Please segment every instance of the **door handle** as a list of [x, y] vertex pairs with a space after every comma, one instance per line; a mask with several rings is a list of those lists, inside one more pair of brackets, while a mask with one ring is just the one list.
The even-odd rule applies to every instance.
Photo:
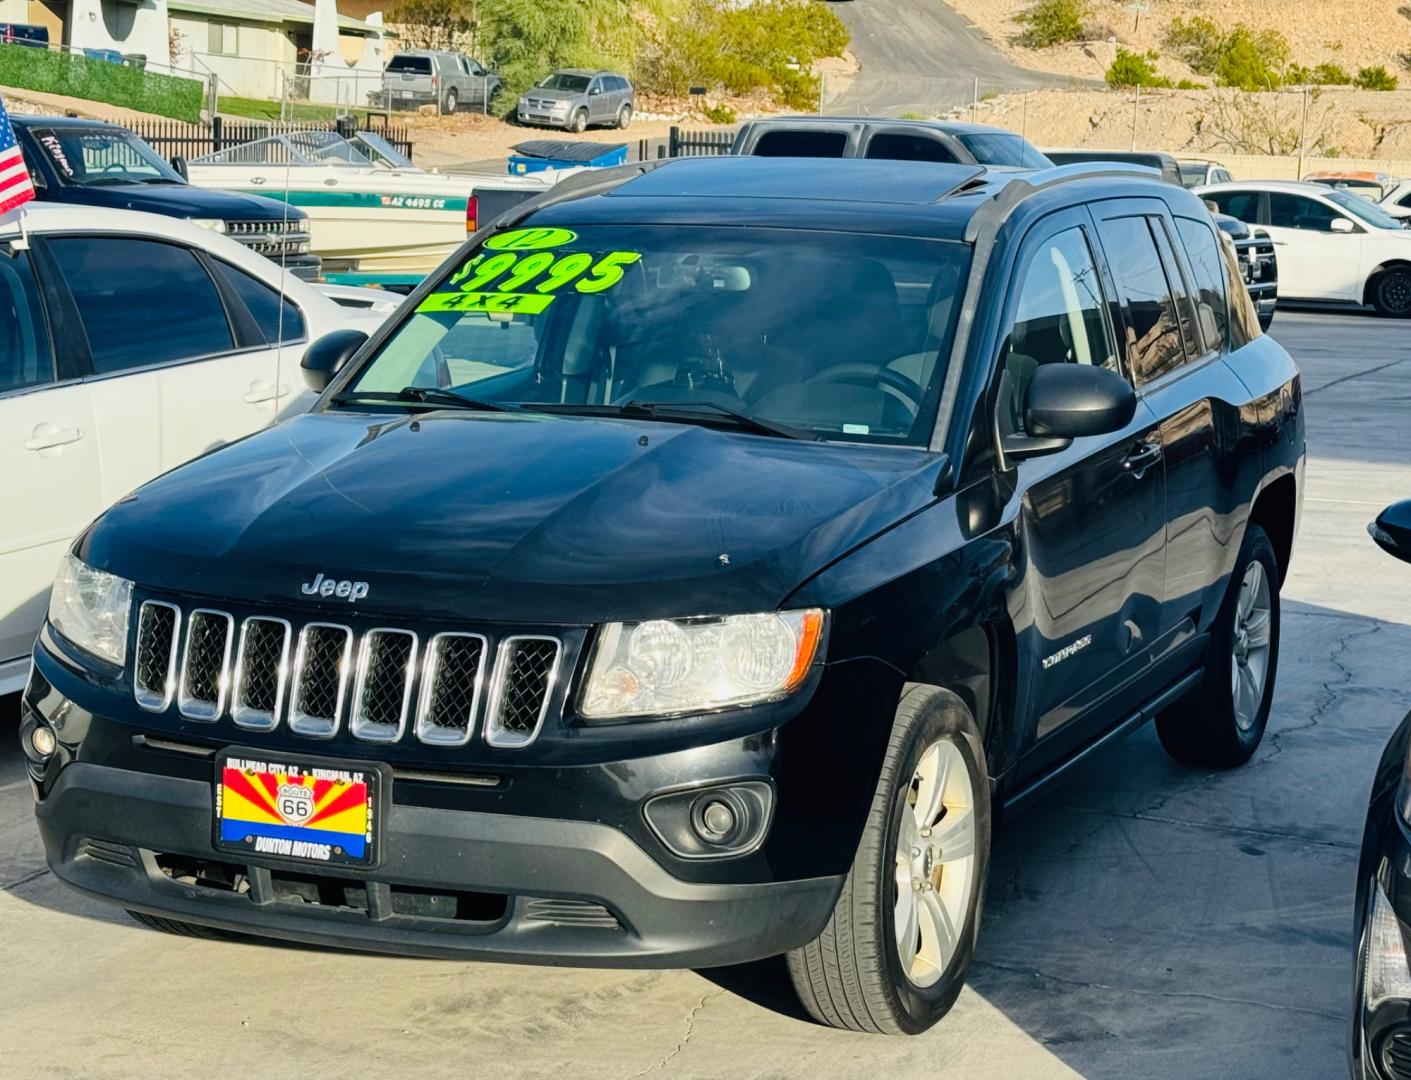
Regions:
[[1163, 449], [1160, 443], [1150, 442], [1142, 442], [1137, 444], [1123, 460], [1122, 467], [1136, 478], [1141, 479], [1149, 468], [1161, 461], [1163, 454]]
[[41, 451], [73, 443], [83, 438], [84, 434], [82, 429], [71, 427], [61, 428], [49, 423], [41, 423], [34, 428], [30, 439], [25, 442], [25, 449], [31, 451]]
[[265, 381], [255, 381], [250, 384], [249, 390], [242, 399], [247, 403], [254, 404], [275, 400], [285, 395], [285, 389]]

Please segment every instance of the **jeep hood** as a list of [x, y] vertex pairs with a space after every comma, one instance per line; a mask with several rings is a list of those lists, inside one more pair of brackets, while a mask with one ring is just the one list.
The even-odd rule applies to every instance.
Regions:
[[356, 609], [453, 620], [566, 624], [772, 609], [811, 576], [858, 545], [930, 503], [945, 458], [913, 449], [802, 442], [647, 421], [441, 411], [418, 415], [325, 412], [303, 416], [194, 461], [142, 487], [115, 505], [81, 539], [79, 553], [87, 562], [150, 588], [264, 604], [347, 608], [347, 599], [306, 597], [300, 587], [318, 574], [369, 585]]

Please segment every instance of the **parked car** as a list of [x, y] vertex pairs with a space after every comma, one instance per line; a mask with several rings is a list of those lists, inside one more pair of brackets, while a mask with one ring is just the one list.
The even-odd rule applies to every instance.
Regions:
[[[1268, 331], [1274, 317], [1279, 293], [1277, 260], [1273, 241], [1265, 231], [1255, 229], [1232, 215], [1222, 213], [1208, 203], [1217, 226], [1234, 246], [1245, 284], [1255, 305], [1261, 328]], [[1156, 170], [1166, 182], [1190, 189], [1185, 166], [1167, 152], [1085, 150], [1051, 150], [1045, 152], [1057, 164], [1095, 164], [1106, 162], [1135, 165]]]
[[1223, 211], [1266, 230], [1277, 248], [1279, 272], [1280, 297], [1373, 306], [1382, 316], [1411, 317], [1411, 230], [1364, 198], [1321, 185], [1286, 181], [1244, 181], [1195, 189]]
[[[1386, 744], [1373, 782], [1359, 860], [1355, 909], [1355, 939], [1357, 943], [1351, 1041], [1351, 1072], [1354, 1080], [1404, 1080], [1411, 1075], [1411, 969], [1408, 965], [1407, 941], [1411, 939], [1411, 756], [1411, 717], [1408, 713]], [[1386, 508], [1369, 529], [1381, 548], [1403, 561], [1411, 562], [1411, 504], [1410, 500]]]
[[0, 240], [0, 466], [13, 512], [0, 515], [0, 694], [21, 689], [31, 647], [44, 617], [50, 580], [72, 539], [105, 507], [148, 479], [212, 448], [243, 437], [310, 403], [296, 369], [307, 342], [350, 323], [367, 328], [381, 321], [348, 313], [235, 240], [188, 222], [148, 214], [39, 202], [27, 207], [24, 224], [29, 249], [17, 246], [13, 229]]
[[137, 135], [117, 125], [89, 119], [11, 113], [11, 120], [40, 201], [69, 205], [141, 211], [183, 219], [227, 235], [250, 250], [270, 258], [303, 280], [317, 279], [322, 265], [312, 253], [305, 212], [259, 195], [206, 190], [192, 185]]
[[433, 50], [402, 50], [394, 54], [384, 70], [380, 103], [389, 108], [414, 108], [428, 104], [438, 105], [441, 113], [450, 114], [467, 105], [486, 112], [492, 111], [502, 88], [502, 81], [499, 75], [489, 71], [476, 60], [459, 53]]
[[981, 164], [1022, 168], [1048, 168], [1052, 163], [1023, 137], [1004, 129], [984, 125], [942, 121], [914, 121], [832, 117], [798, 116], [747, 121], [737, 133], [730, 152], [735, 155], [778, 157], [864, 158]]
[[1411, 179], [1397, 181], [1388, 193], [1378, 204], [1384, 211], [1403, 221], [1411, 217]]
[[1234, 179], [1228, 169], [1219, 162], [1207, 159], [1177, 158], [1181, 184], [1188, 188], [1192, 188], [1209, 184], [1229, 182]]
[[0, 22], [0, 44], [47, 48], [50, 39], [48, 27], [38, 25], [4, 22]]
[[635, 108], [635, 91], [629, 80], [620, 74], [600, 70], [564, 69], [551, 73], [534, 88], [522, 94], [517, 104], [516, 115], [520, 124], [562, 128], [577, 133], [592, 125], [628, 128]]
[[1365, 170], [1324, 170], [1306, 174], [1304, 181], [1347, 191], [1374, 202], [1380, 202], [1397, 184], [1397, 179], [1389, 174]]
[[1147, 177], [903, 162], [679, 158], [575, 177], [475, 239], [411, 296], [370, 343], [346, 333], [312, 347], [302, 365], [322, 395], [314, 410], [167, 474], [116, 505], [84, 532], [62, 567], [22, 707], [21, 737], [48, 859], [58, 879], [131, 910], [147, 925], [199, 934], [208, 927], [383, 951], [617, 966], [715, 966], [783, 953], [807, 1011], [834, 1027], [916, 1034], [955, 1002], [976, 945], [993, 818], [1149, 718], [1177, 760], [1222, 768], [1246, 761], [1265, 730], [1279, 654], [1279, 592], [1293, 548], [1305, 452], [1300, 374], [1278, 342], [1261, 334], [1231, 257], [1195, 196]]

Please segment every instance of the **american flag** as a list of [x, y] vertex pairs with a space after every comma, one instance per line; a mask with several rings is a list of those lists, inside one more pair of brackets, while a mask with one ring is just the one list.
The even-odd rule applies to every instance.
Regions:
[[35, 197], [35, 192], [12, 126], [2, 100], [0, 100], [0, 216], [7, 214]]

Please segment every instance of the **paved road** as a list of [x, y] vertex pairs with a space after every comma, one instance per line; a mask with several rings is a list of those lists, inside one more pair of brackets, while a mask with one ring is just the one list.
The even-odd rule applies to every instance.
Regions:
[[969, 105], [975, 97], [974, 80], [979, 77], [981, 94], [1067, 85], [1071, 80], [1018, 67], [1003, 55], [977, 28], [940, 0], [863, 0], [857, 3], [835, 4], [831, 7], [848, 26], [853, 37], [850, 48], [862, 67], [843, 93], [834, 95], [825, 82], [825, 111], [833, 114], [895, 116], [908, 112], [935, 115], [957, 105]]
[[1411, 494], [1411, 337], [1404, 326], [1359, 316], [1279, 313], [1274, 331], [1304, 364], [1312, 449], [1302, 530], [1285, 596], [1283, 657], [1269, 733], [1250, 765], [1224, 775], [1187, 770], [1168, 762], [1151, 731], [1141, 731], [1087, 765], [998, 836], [984, 926], [972, 979], [949, 1020], [921, 1039], [888, 1039], [823, 1030], [800, 1017], [776, 962], [717, 972], [614, 973], [409, 960], [165, 937], [129, 924], [121, 914], [66, 891], [44, 870], [17, 753], [0, 734], [0, 963], [0, 1074], [6, 1078], [97, 1077], [109, 1080], [240, 1075], [342, 1078], [350, 1067], [400, 1078], [854, 1078], [861, 1075], [999, 1080], [1082, 1076], [1094, 1080], [1324, 1080], [1342, 1075], [1345, 1019], [1350, 1001], [1352, 880], [1366, 792], [1381, 745], [1411, 703], [1405, 658], [1411, 650], [1411, 569], [1376, 551], [1363, 526], [1384, 503]]

